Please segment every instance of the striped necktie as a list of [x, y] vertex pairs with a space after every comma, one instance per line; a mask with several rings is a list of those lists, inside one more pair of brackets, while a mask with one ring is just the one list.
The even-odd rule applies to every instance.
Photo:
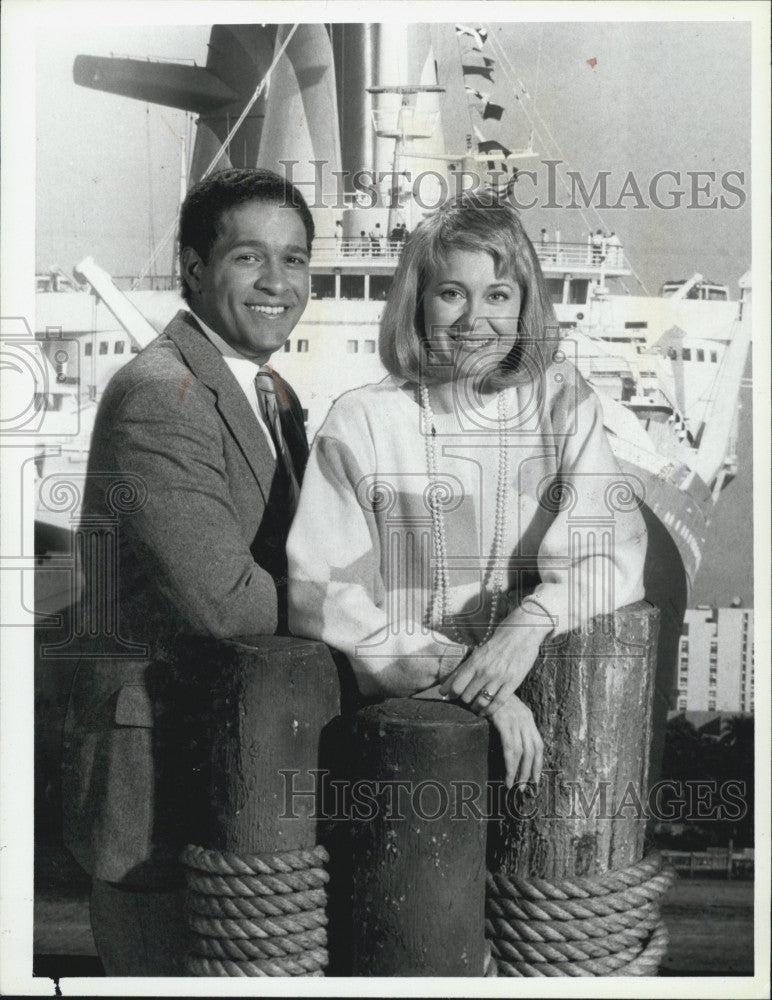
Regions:
[[259, 410], [273, 440], [277, 459], [277, 471], [280, 475], [291, 513], [296, 510], [299, 494], [299, 485], [296, 477], [293, 463], [282, 431], [275, 391], [275, 384], [270, 368], [261, 368], [255, 379]]

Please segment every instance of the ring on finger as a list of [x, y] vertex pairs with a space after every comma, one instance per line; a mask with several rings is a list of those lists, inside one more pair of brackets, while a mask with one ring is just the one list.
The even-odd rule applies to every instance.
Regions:
[[479, 692], [478, 697], [487, 701], [493, 701], [494, 695], [484, 688]]

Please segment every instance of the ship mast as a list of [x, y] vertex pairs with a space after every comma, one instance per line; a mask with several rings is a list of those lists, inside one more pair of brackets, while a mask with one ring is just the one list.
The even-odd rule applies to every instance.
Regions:
[[374, 110], [372, 114], [375, 133], [379, 138], [393, 139], [395, 143], [392, 170], [392, 186], [390, 194], [387, 233], [391, 233], [398, 222], [402, 203], [401, 193], [402, 159], [406, 145], [416, 139], [429, 138], [433, 135], [439, 111], [419, 114], [413, 102], [419, 94], [444, 94], [444, 88], [437, 85], [416, 85], [410, 86], [375, 87], [368, 88], [371, 95], [397, 95], [402, 100], [396, 111], [388, 108]]

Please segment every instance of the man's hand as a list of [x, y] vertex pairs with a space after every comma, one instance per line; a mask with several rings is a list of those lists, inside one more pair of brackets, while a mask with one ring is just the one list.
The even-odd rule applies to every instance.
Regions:
[[506, 703], [495, 711], [487, 713], [500, 734], [505, 766], [505, 779], [507, 787], [511, 787], [516, 783], [532, 782], [538, 785], [543, 763], [543, 741], [536, 727], [531, 710], [516, 695], [512, 695]]

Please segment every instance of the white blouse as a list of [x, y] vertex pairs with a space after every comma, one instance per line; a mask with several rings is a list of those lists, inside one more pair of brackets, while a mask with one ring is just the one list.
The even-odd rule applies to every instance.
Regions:
[[[441, 632], [430, 623], [438, 563], [430, 508], [427, 436], [431, 434], [415, 386], [391, 378], [351, 391], [336, 401], [314, 442], [288, 543], [290, 627], [294, 634], [323, 641], [347, 654], [363, 694], [412, 694], [439, 681], [459, 660], [464, 644], [479, 642], [488, 630], [492, 597], [484, 582], [492, 577], [501, 436], [496, 398], [479, 408], [473, 400], [458, 398], [454, 413], [434, 415], [434, 450], [444, 512], [448, 619]], [[505, 389], [506, 409], [505, 431], [509, 473], [502, 498], [506, 516], [503, 552], [507, 600], [501, 600], [497, 621], [518, 606], [542, 625], [548, 615], [556, 634], [642, 598], [646, 532], [635, 493], [641, 485], [620, 473], [603, 428], [600, 401], [572, 365], [566, 361], [548, 368], [538, 383]]]

